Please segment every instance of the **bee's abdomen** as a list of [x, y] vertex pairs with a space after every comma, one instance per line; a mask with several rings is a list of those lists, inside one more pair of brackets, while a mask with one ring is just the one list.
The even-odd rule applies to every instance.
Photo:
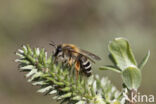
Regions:
[[83, 73], [84, 72], [87, 77], [88, 77], [92, 74], [91, 65], [90, 61], [88, 60], [83, 61], [85, 60], [81, 61], [83, 60], [80, 61], [81, 63], [80, 62]]

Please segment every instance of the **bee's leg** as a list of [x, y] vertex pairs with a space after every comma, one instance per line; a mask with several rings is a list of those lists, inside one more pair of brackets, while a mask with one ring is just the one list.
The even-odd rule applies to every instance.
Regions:
[[80, 66], [80, 62], [78, 61], [77, 60], [75, 64], [76, 74], [76, 79], [78, 79], [79, 75]]
[[69, 53], [68, 56], [68, 65], [71, 66], [72, 66], [73, 62], [73, 59], [71, 53], [67, 52]]
[[72, 66], [73, 60], [71, 57], [68, 61], [68, 63], [71, 67]]
[[56, 62], [57, 58], [58, 57], [52, 56], [52, 60], [55, 65], [57, 61]]
[[53, 55], [56, 53], [53, 51], [52, 52], [52, 61], [55, 65], [56, 61], [57, 56]]

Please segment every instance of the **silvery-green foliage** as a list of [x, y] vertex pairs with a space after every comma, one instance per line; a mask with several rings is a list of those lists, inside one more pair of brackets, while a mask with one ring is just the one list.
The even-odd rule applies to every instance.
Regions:
[[53, 99], [55, 99], [61, 103], [62, 104], [66, 102], [69, 104], [124, 104], [124, 98], [120, 92], [113, 86], [107, 78], [101, 78], [100, 79], [98, 75], [92, 75], [89, 79], [84, 76], [80, 74], [78, 78], [79, 79], [76, 79], [74, 69], [75, 71], [74, 67], [69, 67], [69, 66], [62, 63], [54, 63], [53, 59], [51, 54], [48, 58], [47, 53], [44, 49], [42, 49], [36, 48], [32, 49], [27, 45], [22, 47], [22, 49], [19, 49], [17, 53], [15, 54], [19, 56], [19, 59], [14, 60], [19, 63], [19, 70], [23, 72], [27, 72], [25, 76], [28, 80], [28, 82], [30, 82], [35, 86], [40, 86], [40, 89], [36, 92], [43, 93], [46, 95], [49, 94], [54, 96]]
[[139, 65], [138, 65], [131, 48], [128, 41], [126, 39], [122, 38], [115, 38], [112, 42], [111, 40], [108, 46], [108, 49], [110, 53], [109, 57], [111, 61], [112, 61], [114, 65], [107, 65], [100, 68], [102, 70], [111, 70], [120, 73], [124, 83], [129, 90], [137, 90], [141, 84], [142, 77], [141, 70], [147, 62], [150, 55], [150, 50], [147, 54], [143, 59]]

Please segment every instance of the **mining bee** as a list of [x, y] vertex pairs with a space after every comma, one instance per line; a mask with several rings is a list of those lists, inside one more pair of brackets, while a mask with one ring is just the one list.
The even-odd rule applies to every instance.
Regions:
[[93, 60], [101, 60], [101, 58], [92, 53], [85, 50], [81, 49], [76, 46], [72, 44], [60, 44], [58, 45], [53, 42], [52, 42], [49, 44], [53, 46], [54, 47], [55, 47], [54, 55], [52, 55], [56, 58], [54, 59], [60, 59], [64, 61], [62, 62], [67, 62], [69, 65], [73, 65], [73, 63], [76, 70], [76, 77], [78, 77], [80, 71], [84, 73], [87, 77], [91, 76], [92, 72], [91, 67], [91, 62], [94, 63], [96, 62]]

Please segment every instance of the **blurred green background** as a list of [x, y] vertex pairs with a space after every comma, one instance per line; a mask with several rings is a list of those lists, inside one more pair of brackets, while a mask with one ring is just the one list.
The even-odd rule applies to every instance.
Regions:
[[0, 0], [0, 68], [0, 103], [3, 104], [53, 104], [57, 103], [53, 101], [52, 96], [45, 96], [36, 93], [37, 88], [28, 83], [24, 77], [24, 74], [18, 71], [18, 64], [13, 61], [17, 58], [14, 52], [24, 44], [28, 43], [33, 47], [38, 47], [45, 48], [50, 54], [52, 51], [52, 47], [47, 44], [52, 40], [58, 43], [71, 43], [75, 44], [83, 49], [88, 50], [102, 57], [102, 60], [92, 67], [94, 67], [94, 73], [98, 73], [101, 76], [108, 76], [114, 85], [120, 90], [122, 82], [120, 76], [116, 73], [109, 71], [101, 71], [97, 70], [99, 66], [109, 64], [111, 64], [107, 56], [108, 52], [107, 48], [108, 42], [116, 37], [124, 37], [128, 39], [132, 47], [137, 60], [140, 62], [143, 57], [144, 57], [148, 50], [151, 50], [151, 55], [149, 60], [143, 71], [143, 77], [142, 84], [139, 90], [140, 94], [151, 94], [156, 96], [156, 79], [155, 75], [156, 71], [156, 55], [155, 57], [156, 49], [156, 0], [120, 0], [116, 1], [112, 0]]

